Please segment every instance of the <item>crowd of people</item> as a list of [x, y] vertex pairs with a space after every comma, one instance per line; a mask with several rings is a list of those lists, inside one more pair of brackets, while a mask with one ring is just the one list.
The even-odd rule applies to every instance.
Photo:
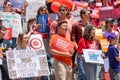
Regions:
[[[97, 80], [98, 76], [99, 75], [99, 79], [101, 80], [105, 80], [104, 73], [104, 66], [102, 65], [100, 72], [98, 72], [98, 68], [99, 64], [93, 63], [87, 63], [85, 62], [85, 58], [83, 55], [83, 49], [103, 50], [99, 39], [96, 38], [96, 29], [101, 29], [102, 31], [101, 35], [102, 39], [106, 39], [109, 43], [108, 49], [106, 52], [102, 51], [102, 58], [108, 58], [109, 60], [109, 66], [110, 66], [109, 70], [109, 74], [110, 80], [120, 80], [120, 52], [119, 54], [120, 46], [120, 37], [119, 39], [120, 33], [120, 16], [118, 16], [116, 20], [111, 19], [113, 18], [108, 18], [105, 20], [105, 24], [104, 28], [100, 27], [99, 22], [99, 18], [97, 22], [96, 23], [96, 19], [91, 17], [92, 12], [91, 10], [96, 8], [103, 7], [114, 6], [114, 8], [119, 8], [120, 4], [114, 4], [116, 0], [79, 0], [82, 1], [87, 1], [88, 3], [89, 9], [84, 8], [80, 10], [79, 15], [80, 21], [73, 23], [72, 16], [71, 12], [66, 5], [62, 4], [59, 6], [58, 11], [58, 18], [55, 20], [51, 22], [49, 21], [51, 17], [49, 15], [48, 18], [48, 22], [46, 25], [46, 30], [48, 31], [42, 31], [42, 24], [39, 24], [38, 19], [34, 18], [35, 17], [31, 18], [27, 21], [27, 31], [19, 34], [17, 38], [16, 37], [12, 37], [12, 42], [8, 41], [10, 40], [5, 40], [4, 38], [6, 31], [6, 25], [3, 25], [2, 18], [0, 18], [0, 48], [3, 50], [0, 50], [0, 58], [3, 60], [2, 65], [0, 65], [0, 68], [2, 76], [2, 80], [10, 80], [7, 65], [6, 55], [5, 53], [6, 51], [17, 50], [25, 50], [27, 49], [38, 50], [41, 48], [34, 48], [29, 44], [30, 38], [37, 35], [39, 38], [42, 37], [47, 56], [48, 65], [49, 67], [53, 66], [55, 73], [55, 80], [76, 80], [74, 77], [74, 67], [75, 69], [77, 64], [78, 75], [77, 80]], [[29, 4], [25, 0], [24, 5], [24, 9], [16, 9], [12, 8], [12, 4], [9, 0], [5, 0], [3, 7], [4, 8], [3, 12], [18, 13], [22, 18], [23, 14], [25, 17], [26, 8]], [[74, 46], [69, 50], [61, 51], [57, 48], [53, 48], [53, 46], [57, 46], [54, 43], [55, 38], [61, 38], [66, 41], [70, 42]], [[24, 78], [20, 78], [14, 80], [51, 80], [49, 76], [45, 75], [47, 76]], [[44, 6], [40, 6], [37, 12], [37, 15], [46, 15], [51, 14], [48, 12], [48, 8], [45, 4]], [[54, 58], [54, 62], [52, 64], [51, 61], [52, 56]], [[60, 44], [61, 47], [64, 47], [65, 44]], [[96, 4], [101, 2], [101, 6]], [[118, 25], [114, 25], [114, 22], [118, 23], [116, 24]], [[102, 73], [102, 77], [101, 74], [100, 75], [97, 73]]]

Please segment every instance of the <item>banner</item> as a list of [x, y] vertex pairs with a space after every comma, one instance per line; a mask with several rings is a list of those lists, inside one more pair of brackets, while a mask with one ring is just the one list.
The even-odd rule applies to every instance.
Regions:
[[37, 17], [37, 23], [43, 25], [37, 30], [41, 33], [49, 33], [49, 29], [47, 25], [48, 23], [48, 15], [44, 14], [43, 15], [39, 15], [35, 16]]
[[4, 0], [0, 0], [0, 12], [4, 11], [3, 10], [3, 8]]
[[11, 4], [12, 2], [12, 7], [14, 8], [18, 8], [23, 9], [24, 5], [24, 1], [26, 0], [10, 0]]
[[103, 52], [107, 52], [108, 51], [109, 41], [108, 43], [107, 39], [101, 39], [100, 42], [102, 49]]
[[46, 52], [44, 49], [36, 50], [31, 50], [27, 49], [29, 50], [17, 50], [9, 51], [6, 53], [7, 59], [8, 68], [9, 74], [10, 79], [21, 78], [35, 77], [38, 76], [45, 76], [50, 74], [47, 61]]
[[51, 42], [51, 48], [62, 52], [66, 52], [69, 51], [74, 48], [74, 43], [72, 41], [68, 40], [67, 39], [62, 37], [58, 35], [54, 35], [51, 39], [52, 44]]
[[38, 8], [41, 6], [46, 4], [46, 0], [26, 0], [29, 4], [26, 9], [26, 21], [27, 21], [31, 18], [36, 17]]
[[[21, 15], [20, 15], [16, 13], [4, 12], [0, 12], [0, 16], [3, 20], [3, 25], [7, 28], [12, 28], [12, 37], [18, 37], [19, 33], [22, 33], [22, 29], [21, 20]], [[9, 37], [9, 34], [8, 35]]]
[[120, 9], [108, 9], [104, 10], [100, 10], [99, 13], [99, 20], [102, 21], [106, 20], [107, 18], [111, 18], [115, 20], [116, 19], [120, 16]]
[[84, 57], [86, 63], [94, 63], [103, 64], [103, 58], [101, 57], [102, 51], [101, 50], [97, 50], [87, 49], [83, 49], [83, 53]]

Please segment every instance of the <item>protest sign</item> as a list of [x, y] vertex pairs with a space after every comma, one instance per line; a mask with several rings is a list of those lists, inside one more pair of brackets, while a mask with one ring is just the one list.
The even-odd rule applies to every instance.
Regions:
[[24, 1], [26, 0], [10, 0], [11, 4], [12, 2], [12, 7], [15, 8], [19, 8], [23, 9], [24, 5]]
[[48, 21], [48, 15], [44, 14], [43, 15], [39, 15], [35, 16], [37, 17], [37, 23], [42, 25], [38, 30], [39, 32], [44, 33], [49, 33], [49, 29], [47, 25]]
[[26, 0], [29, 4], [26, 9], [26, 21], [27, 21], [32, 17], [36, 17], [38, 8], [41, 6], [46, 4], [46, 0]]
[[109, 41], [108, 43], [107, 39], [101, 39], [100, 42], [102, 49], [103, 52], [107, 52], [108, 51]]
[[113, 8], [115, 9], [108, 9], [102, 10], [102, 8], [99, 12], [99, 20], [102, 21], [106, 20], [107, 18], [111, 18], [115, 20], [116, 19], [120, 16], [120, 9]]
[[74, 43], [72, 41], [68, 40], [67, 39], [62, 37], [58, 35], [53, 35], [55, 36], [51, 38], [51, 39], [53, 43], [51, 43], [51, 48], [62, 52], [66, 52], [69, 51], [74, 48]]
[[10, 79], [21, 78], [19, 77], [24, 78], [32, 77], [41, 76], [45, 76], [50, 74], [49, 71], [47, 60], [46, 53], [47, 52], [43, 49], [37, 50], [33, 50], [27, 49], [29, 50], [19, 50], [7, 51], [6, 56], [7, 56], [7, 60], [9, 75]]
[[[21, 15], [20, 15], [16, 13], [4, 12], [0, 12], [0, 16], [3, 20], [3, 25], [7, 28], [12, 28], [12, 37], [18, 37], [19, 33], [22, 33], [22, 29], [21, 20]], [[10, 32], [10, 29], [9, 30]], [[8, 35], [9, 37], [9, 34]]]
[[3, 8], [4, 0], [0, 0], [0, 12], [4, 11], [3, 10]]
[[12, 36], [12, 28], [6, 28], [6, 32], [4, 38], [4, 39], [9, 40], [11, 40]]
[[37, 33], [39, 34], [32, 34], [29, 39], [28, 44], [31, 49], [44, 49], [43, 39], [42, 38], [41, 34]]
[[102, 51], [100, 50], [87, 49], [83, 49], [83, 53], [84, 57], [86, 63], [94, 63], [103, 64], [103, 58], [101, 57]]
[[110, 59], [106, 58], [104, 60], [104, 68], [105, 72], [108, 72], [109, 70], [109, 60]]
[[95, 38], [100, 40], [101, 38], [102, 40], [102, 29], [95, 29]]

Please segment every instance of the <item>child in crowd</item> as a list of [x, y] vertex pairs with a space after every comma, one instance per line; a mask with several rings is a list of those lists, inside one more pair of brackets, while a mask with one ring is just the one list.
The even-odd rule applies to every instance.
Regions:
[[110, 43], [108, 48], [108, 52], [109, 64], [110, 67], [109, 72], [110, 76], [110, 80], [120, 80], [120, 55], [119, 51], [115, 46], [117, 43], [117, 35], [114, 33], [110, 33], [107, 37], [107, 39], [109, 42]]

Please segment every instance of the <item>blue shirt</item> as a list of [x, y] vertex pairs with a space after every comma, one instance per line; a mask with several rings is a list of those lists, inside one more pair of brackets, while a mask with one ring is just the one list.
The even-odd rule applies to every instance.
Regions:
[[109, 63], [110, 67], [115, 70], [115, 71], [120, 73], [120, 62], [118, 61], [117, 61], [115, 57], [118, 57], [119, 56], [119, 52], [116, 47], [115, 49], [115, 46], [111, 45], [110, 45], [109, 46], [108, 51]]

